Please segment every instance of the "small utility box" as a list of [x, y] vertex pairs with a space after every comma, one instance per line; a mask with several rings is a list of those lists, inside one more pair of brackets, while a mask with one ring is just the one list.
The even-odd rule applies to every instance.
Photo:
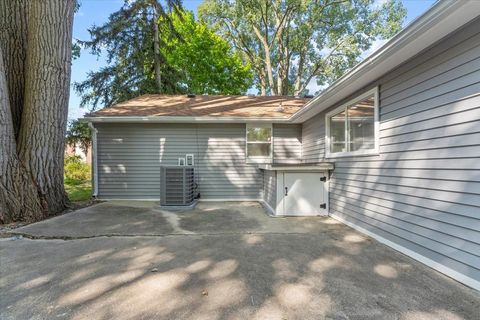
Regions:
[[270, 204], [271, 208], [276, 216], [307, 216], [328, 215], [328, 195], [329, 173], [330, 168], [333, 169], [333, 164], [323, 164], [316, 166], [267, 166], [261, 169], [274, 171], [274, 187], [276, 191], [274, 203]]
[[277, 171], [277, 198], [276, 215], [301, 216], [327, 215], [328, 192], [326, 187], [327, 181], [327, 172], [299, 172]]

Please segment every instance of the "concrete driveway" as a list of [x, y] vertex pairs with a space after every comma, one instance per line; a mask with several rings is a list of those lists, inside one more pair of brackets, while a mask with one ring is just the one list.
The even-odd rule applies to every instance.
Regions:
[[156, 210], [151, 202], [117, 202], [101, 204], [15, 230], [24, 237], [0, 239], [0, 319], [455, 319], [480, 319], [480, 294], [329, 218], [269, 218], [257, 203], [200, 203], [194, 211], [176, 213]]

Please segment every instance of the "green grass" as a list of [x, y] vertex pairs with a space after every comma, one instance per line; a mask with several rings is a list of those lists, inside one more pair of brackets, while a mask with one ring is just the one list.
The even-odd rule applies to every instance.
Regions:
[[92, 190], [91, 184], [91, 180], [68, 180], [66, 179], [64, 183], [65, 189], [67, 193], [70, 200], [71, 201], [85, 201], [90, 199]]

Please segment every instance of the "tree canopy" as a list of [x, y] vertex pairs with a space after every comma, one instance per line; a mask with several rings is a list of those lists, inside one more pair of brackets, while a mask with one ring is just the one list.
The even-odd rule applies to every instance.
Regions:
[[196, 22], [192, 13], [184, 11], [179, 1], [168, 1], [164, 7], [158, 0], [127, 0], [118, 12], [111, 14], [107, 22], [101, 26], [93, 26], [89, 31], [92, 38], [88, 41], [79, 41], [81, 45], [89, 49], [95, 54], [106, 53], [107, 65], [99, 70], [89, 72], [86, 80], [75, 84], [75, 89], [82, 96], [81, 105], [88, 106], [93, 109], [114, 104], [143, 94], [152, 93], [177, 94], [184, 93], [209, 94], [242, 94], [252, 85], [252, 76], [249, 66], [237, 53], [233, 52], [230, 44], [212, 31], [201, 21]]
[[78, 120], [73, 120], [68, 123], [65, 142], [66, 144], [74, 147], [79, 146], [85, 154], [86, 154], [91, 143], [91, 130], [86, 122]]
[[108, 20], [103, 26], [93, 26], [89, 31], [91, 39], [87, 41], [79, 41], [79, 44], [97, 54], [106, 53], [107, 66], [103, 67], [99, 70], [89, 72], [86, 80], [80, 83], [75, 83], [74, 87], [81, 95], [81, 105], [89, 105], [93, 109], [99, 106], [109, 106], [117, 102], [129, 99], [145, 93], [172, 93], [176, 91], [176, 77], [156, 48], [160, 46], [157, 20], [161, 17], [167, 17], [169, 13], [177, 8], [180, 4], [180, 0], [169, 0], [164, 7], [160, 0], [125, 0], [121, 8], [110, 15]]
[[255, 82], [261, 94], [282, 95], [303, 93], [310, 82], [314, 80], [321, 86], [332, 82], [360, 61], [362, 53], [369, 49], [375, 40], [389, 38], [400, 30], [406, 11], [399, 0], [389, 0], [380, 5], [374, 0], [235, 0], [205, 0], [198, 10], [201, 18], [208, 22], [218, 33], [228, 39], [250, 64], [254, 72]]
[[165, 18], [160, 19], [162, 45], [161, 52], [165, 58], [166, 63], [180, 75], [178, 86], [182, 92], [198, 94], [243, 94], [252, 86], [253, 77], [249, 65], [244, 64], [240, 55], [232, 51], [231, 45], [224, 39], [216, 34], [202, 21], [196, 21], [192, 12], [174, 12], [168, 17], [171, 21], [174, 30], [179, 36], [173, 36], [172, 31], [164, 22]]

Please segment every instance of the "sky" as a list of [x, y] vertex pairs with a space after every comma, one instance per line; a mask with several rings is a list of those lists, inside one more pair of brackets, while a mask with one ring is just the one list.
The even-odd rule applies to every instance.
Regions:
[[[85, 40], [89, 40], [89, 36], [88, 29], [93, 25], [101, 25], [107, 21], [110, 14], [118, 10], [125, 0], [81, 0], [81, 7], [75, 15], [74, 21], [73, 34], [74, 39]], [[97, 70], [106, 64], [105, 60], [100, 57], [90, 54], [88, 50], [82, 50], [80, 58], [73, 61], [71, 83], [85, 81], [88, 72]], [[435, 3], [435, 0], [402, 0], [403, 3], [407, 10], [407, 16], [403, 26], [405, 26], [427, 10]], [[70, 92], [69, 111], [68, 116], [70, 120], [82, 117], [88, 110], [80, 107], [80, 98], [76, 92], [71, 88]], [[203, 0], [182, 0], [183, 4], [185, 8], [196, 13], [197, 7], [201, 4]], [[377, 49], [386, 41], [380, 41], [373, 44], [372, 48], [363, 55], [367, 56]], [[312, 91], [316, 91], [315, 83], [308, 87]]]

